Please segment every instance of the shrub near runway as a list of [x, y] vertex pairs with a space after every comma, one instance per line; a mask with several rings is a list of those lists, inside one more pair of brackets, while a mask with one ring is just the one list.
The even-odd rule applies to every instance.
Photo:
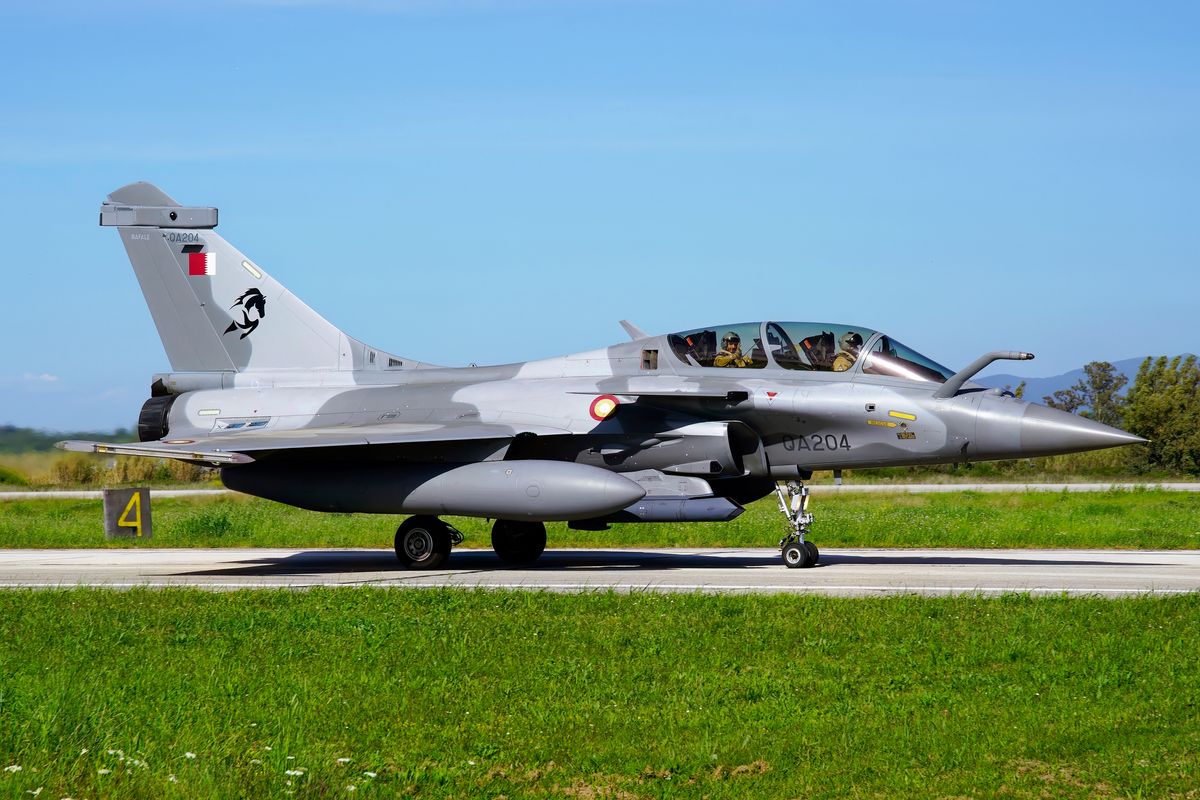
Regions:
[[0, 593], [0, 768], [0, 793], [18, 798], [41, 789], [44, 797], [367, 797], [712, 797], [975, 796], [1052, 797], [1185, 796], [1200, 784], [1200, 666], [1194, 656], [1200, 630], [1200, 596], [1112, 601], [1029, 597], [850, 600], [812, 597], [510, 593], [345, 589], [304, 592], [77, 591]]
[[[815, 496], [812, 506], [817, 515], [813, 538], [820, 546], [943, 547], [1098, 547], [1172, 549], [1200, 547], [1200, 493], [1153, 491], [1117, 491], [1101, 493], [974, 493]], [[400, 517], [316, 513], [232, 494], [214, 498], [154, 499], [154, 547], [389, 547]], [[572, 531], [564, 524], [549, 525], [549, 547], [762, 547], [775, 545], [785, 528], [772, 496], [751, 505], [743, 515], [730, 523], [616, 525], [604, 532]], [[100, 501], [40, 500], [0, 502], [0, 547], [134, 547], [127, 539], [107, 542], [102, 538]], [[452, 518], [467, 537], [465, 547], [488, 547], [490, 524], [480, 519]]]

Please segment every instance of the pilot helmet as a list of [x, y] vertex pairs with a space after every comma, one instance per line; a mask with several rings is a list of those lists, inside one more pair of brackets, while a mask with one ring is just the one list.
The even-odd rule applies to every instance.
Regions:
[[848, 352], [857, 352], [861, 347], [863, 343], [863, 339], [861, 335], [853, 331], [848, 331], [841, 336], [839, 342], [841, 349]]
[[728, 345], [732, 343], [740, 344], [740, 336], [734, 331], [728, 331], [722, 339], [721, 341], [722, 347], [727, 349]]

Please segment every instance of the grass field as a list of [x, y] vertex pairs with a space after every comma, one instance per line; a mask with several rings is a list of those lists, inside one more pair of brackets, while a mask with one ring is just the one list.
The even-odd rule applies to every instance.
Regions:
[[[822, 546], [955, 547], [1075, 547], [1165, 549], [1200, 548], [1200, 493], [1149, 491], [1118, 491], [1101, 493], [983, 493], [848, 495], [814, 498], [814, 540]], [[153, 502], [154, 536], [150, 543], [159, 547], [390, 547], [399, 517], [315, 513], [243, 496], [223, 496], [214, 498], [158, 499]], [[772, 496], [751, 505], [743, 515], [730, 523], [617, 525], [603, 532], [571, 531], [563, 524], [549, 525], [549, 547], [674, 546], [774, 546], [785, 527]], [[104, 541], [99, 501], [41, 500], [0, 502], [0, 547], [139, 547], [128, 540]], [[466, 547], [489, 547], [490, 524], [483, 520], [456, 517], [450, 520], [466, 534]]]
[[871, 599], [524, 593], [353, 589], [303, 592], [77, 591], [0, 593], [0, 792], [10, 797], [89, 797], [509, 797], [640, 798], [665, 797], [1193, 797], [1200, 782], [1200, 596], [1109, 601], [1044, 598]]

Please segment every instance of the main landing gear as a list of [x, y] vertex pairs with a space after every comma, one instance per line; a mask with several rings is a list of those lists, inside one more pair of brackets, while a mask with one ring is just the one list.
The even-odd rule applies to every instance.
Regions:
[[785, 483], [776, 483], [776, 491], [779, 501], [779, 506], [793, 530], [779, 542], [784, 563], [788, 568], [807, 568], [817, 565], [819, 558], [819, 552], [816, 546], [806, 539], [811, 527], [813, 516], [808, 510], [809, 490], [801, 481], [789, 481]]
[[[404, 520], [395, 533], [395, 550], [397, 557], [407, 569], [437, 569], [444, 566], [452, 548], [462, 543], [463, 537], [459, 531], [437, 517], [429, 515], [417, 515]], [[543, 554], [547, 542], [545, 525], [541, 522], [506, 520], [497, 520], [494, 524], [491, 537], [492, 547], [502, 561], [515, 565], [526, 565], [534, 562]]]
[[494, 524], [491, 536], [492, 547], [501, 560], [507, 563], [517, 565], [526, 565], [535, 562], [544, 552], [547, 541], [545, 525], [540, 522], [505, 520], [497, 520]]
[[434, 516], [418, 515], [407, 519], [398, 527], [395, 537], [395, 551], [398, 558], [405, 567], [413, 569], [438, 569], [445, 563], [453, 546], [460, 544], [463, 540], [462, 534], [447, 523]]

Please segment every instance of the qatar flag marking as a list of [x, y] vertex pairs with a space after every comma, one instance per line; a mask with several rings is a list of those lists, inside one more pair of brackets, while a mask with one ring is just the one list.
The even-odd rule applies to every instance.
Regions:
[[203, 253], [192, 253], [188, 254], [188, 262], [189, 276], [210, 276], [215, 275], [215, 252], [205, 252]]

